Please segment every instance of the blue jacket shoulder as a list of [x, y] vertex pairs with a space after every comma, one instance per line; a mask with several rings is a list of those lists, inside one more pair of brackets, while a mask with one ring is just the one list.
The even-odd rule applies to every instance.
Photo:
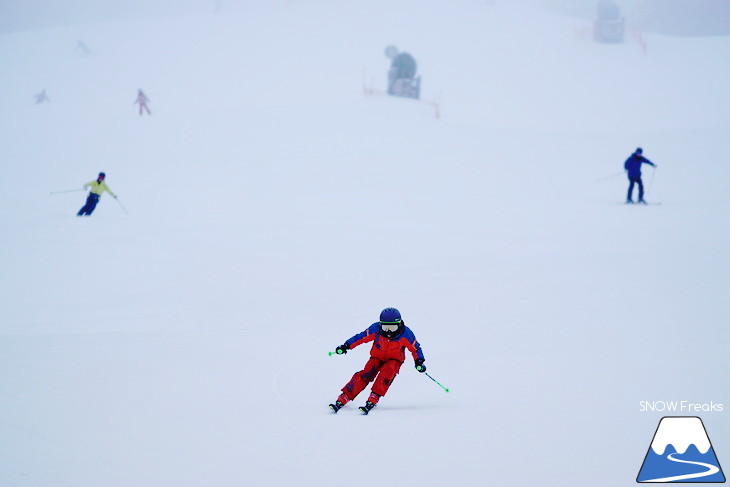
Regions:
[[404, 326], [404, 329], [402, 337], [406, 338], [410, 342], [414, 342], [416, 339], [415, 335], [411, 329], [407, 326]]

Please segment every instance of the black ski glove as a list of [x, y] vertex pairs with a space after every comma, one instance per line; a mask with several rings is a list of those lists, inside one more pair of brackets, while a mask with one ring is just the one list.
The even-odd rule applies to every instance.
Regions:
[[422, 373], [426, 371], [426, 367], [424, 364], [424, 359], [418, 359], [416, 360], [415, 361], [415, 367], [418, 372]]
[[335, 348], [336, 353], [340, 355], [344, 354], [348, 353], [347, 352], [350, 348], [349, 344], [345, 343], [345, 344], [339, 346]]

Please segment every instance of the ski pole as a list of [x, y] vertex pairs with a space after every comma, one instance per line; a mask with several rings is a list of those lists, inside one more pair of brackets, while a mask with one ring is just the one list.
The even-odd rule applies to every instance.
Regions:
[[596, 182], [598, 182], [612, 178], [624, 174], [624, 171], [621, 172], [597, 179]]
[[440, 383], [430, 375], [429, 376], [428, 372], [424, 372], [424, 374], [441, 387], [446, 393], [450, 392], [450, 388], [446, 387]]
[[50, 194], [66, 193], [71, 192], [85, 191], [85, 189], [72, 189], [74, 190], [70, 190], [52, 191]]
[[115, 197], [115, 199], [118, 203], [122, 209], [125, 213], [126, 214], [128, 215], [128, 212], [127, 211], [118, 199], [118, 198]]
[[650, 191], [653, 183], [656, 167], [657, 166], [653, 166], [652, 177], [651, 177], [649, 185], [646, 191], [647, 195]]

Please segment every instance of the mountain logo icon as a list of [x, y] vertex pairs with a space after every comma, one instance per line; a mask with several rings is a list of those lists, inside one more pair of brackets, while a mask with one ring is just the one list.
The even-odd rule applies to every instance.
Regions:
[[722, 483], [726, 481], [725, 477], [702, 421], [699, 417], [667, 417], [661, 418], [636, 480], [639, 483]]

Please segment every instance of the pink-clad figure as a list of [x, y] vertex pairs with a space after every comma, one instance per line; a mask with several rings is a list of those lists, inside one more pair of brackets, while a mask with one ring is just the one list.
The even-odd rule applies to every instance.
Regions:
[[141, 88], [139, 88], [135, 104], [139, 104], [139, 113], [141, 117], [143, 114], [143, 110], [146, 110], [147, 114], [151, 115], [150, 109], [147, 104], [149, 101], [148, 97], [144, 93]]

